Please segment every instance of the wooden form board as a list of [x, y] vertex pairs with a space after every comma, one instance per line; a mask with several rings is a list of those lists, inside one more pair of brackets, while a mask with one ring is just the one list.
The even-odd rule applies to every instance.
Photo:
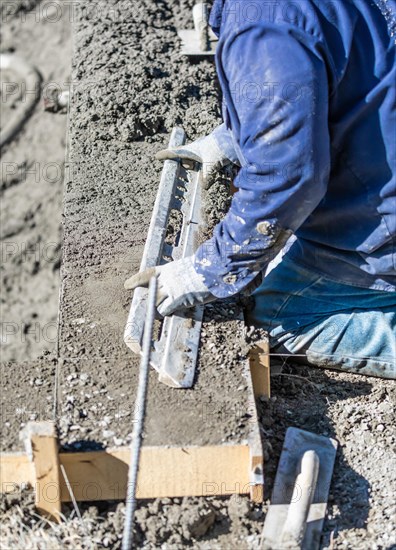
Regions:
[[0, 453], [0, 488], [2, 493], [13, 493], [20, 487], [27, 485], [33, 487], [35, 486], [36, 480], [35, 470], [33, 461], [29, 459], [28, 454], [20, 452], [18, 453]]
[[[58, 444], [55, 433], [55, 426], [49, 422], [29, 423], [25, 431], [28, 453], [0, 453], [0, 491], [8, 493], [17, 492], [21, 486], [29, 486], [35, 489], [37, 507], [44, 514], [54, 519], [58, 518], [62, 502], [68, 502], [72, 500], [66, 481], [60, 473], [60, 466], [64, 468], [75, 499], [79, 501], [112, 500], [125, 499], [127, 495], [128, 468], [130, 457], [130, 447], [123, 447], [90, 452], [58, 453]], [[261, 441], [256, 414], [252, 417], [249, 441], [245, 444], [231, 444], [204, 446], [169, 447], [161, 446], [143, 446], [141, 454], [137, 493], [137, 497], [141, 499], [167, 497], [229, 495], [234, 494], [249, 494], [254, 501], [261, 502], [263, 497], [263, 461]], [[263, 344], [250, 359], [249, 394], [255, 397], [269, 394], [269, 359], [268, 350]]]
[[[137, 498], [177, 497], [186, 496], [207, 496], [239, 494], [250, 494], [252, 487], [250, 473], [250, 447], [246, 445], [223, 445], [219, 446], [187, 447], [142, 447], [137, 492]], [[75, 498], [79, 501], [112, 500], [125, 499], [127, 495], [128, 466], [130, 457], [130, 450], [127, 446], [110, 450], [70, 453], [59, 453], [56, 469], [60, 464], [64, 467]], [[55, 490], [54, 481], [46, 476], [39, 478], [36, 474], [37, 464], [33, 463], [25, 453], [1, 453], [0, 458], [0, 472], [1, 492], [11, 493], [18, 491], [20, 486], [27, 485], [34, 488], [36, 493], [36, 504], [40, 505], [40, 510], [48, 513], [51, 509], [53, 517], [59, 502], [68, 502], [72, 500], [64, 479], [60, 479], [60, 495]]]
[[[171, 497], [196, 495], [203, 496], [250, 492], [249, 466], [249, 446], [222, 446], [192, 447], [181, 448], [149, 447], [142, 448], [137, 487], [137, 498]], [[124, 499], [127, 495], [127, 481], [130, 452], [129, 447], [108, 452], [78, 453], [60, 455], [60, 459], [66, 470], [77, 500], [89, 500]], [[62, 484], [61, 496], [64, 501], [70, 500], [67, 488]]]

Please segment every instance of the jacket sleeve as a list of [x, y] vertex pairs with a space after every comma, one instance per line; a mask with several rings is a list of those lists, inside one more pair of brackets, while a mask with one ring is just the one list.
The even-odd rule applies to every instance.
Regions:
[[324, 197], [327, 187], [330, 161], [328, 121], [328, 87], [326, 67], [315, 39], [281, 26], [253, 24], [242, 29], [222, 28], [217, 60], [217, 68], [226, 106], [224, 122], [230, 131], [242, 166], [234, 183], [238, 190], [233, 198], [229, 212], [216, 227], [212, 238], [199, 247], [195, 257], [195, 269], [202, 274], [210, 291], [218, 298], [228, 297], [248, 287], [276, 255], [292, 232], [296, 231]]

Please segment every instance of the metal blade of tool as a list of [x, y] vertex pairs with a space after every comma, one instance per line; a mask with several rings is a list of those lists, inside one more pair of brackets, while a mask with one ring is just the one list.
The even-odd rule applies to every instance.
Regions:
[[333, 439], [318, 435], [295, 428], [288, 428], [285, 439], [278, 467], [271, 499], [271, 503], [266, 516], [262, 537], [261, 548], [267, 550], [280, 550], [291, 549], [314, 550], [319, 548], [321, 535], [337, 448], [337, 442]]
[[[165, 160], [141, 264], [140, 271], [165, 263], [171, 258], [175, 260], [193, 254], [198, 245], [198, 233], [204, 224], [201, 212], [201, 170], [185, 170], [177, 160]], [[203, 313], [203, 306], [197, 306], [182, 313], [165, 317], [162, 323], [159, 339], [155, 341], [151, 356], [151, 364], [158, 372], [160, 381], [170, 386], [178, 388], [189, 388], [193, 384], [199, 344]], [[127, 323], [124, 333], [124, 341], [133, 352], [141, 354], [146, 311], [147, 289], [137, 288], [134, 293]], [[166, 244], [166, 239], [169, 216], [173, 209], [182, 213], [182, 224], [178, 238], [174, 244]], [[171, 135], [169, 147], [185, 144], [185, 134], [182, 128], [174, 128]]]

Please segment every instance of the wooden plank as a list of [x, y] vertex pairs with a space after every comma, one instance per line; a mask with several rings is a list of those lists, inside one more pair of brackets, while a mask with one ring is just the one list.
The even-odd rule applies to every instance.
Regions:
[[263, 469], [264, 465], [263, 460], [262, 447], [260, 438], [257, 439], [254, 445], [251, 445], [250, 450], [250, 497], [253, 502], [260, 503], [263, 501], [264, 491], [264, 478]]
[[1, 493], [15, 493], [19, 491], [21, 486], [27, 485], [33, 487], [35, 484], [35, 471], [33, 462], [31, 461], [26, 453], [0, 453], [0, 487]]
[[[250, 450], [248, 445], [225, 445], [221, 446], [187, 447], [143, 447], [138, 480], [137, 498], [228, 495], [235, 494], [250, 494]], [[77, 500], [88, 500], [125, 499], [127, 492], [127, 479], [130, 450], [128, 446], [104, 451], [97, 451], [59, 454], [59, 461], [64, 467], [74, 493]], [[27, 455], [22, 453], [10, 454], [2, 453], [0, 457], [1, 461], [1, 487], [3, 492], [14, 492], [17, 485], [28, 483], [35, 488], [36, 482], [33, 466]], [[71, 498], [63, 477], [60, 481], [62, 502], [70, 502]]]
[[[138, 481], [137, 498], [146, 498], [189, 496], [202, 496], [238, 494], [250, 494], [255, 501], [262, 501], [262, 486], [252, 485], [251, 472], [258, 466], [262, 472], [262, 453], [251, 449], [248, 445], [213, 446], [176, 448], [156, 447], [143, 447]], [[59, 454], [59, 463], [64, 466], [76, 499], [83, 501], [114, 499], [125, 499], [126, 495], [130, 451], [127, 447], [98, 451]], [[34, 465], [25, 453], [12, 454], [2, 453], [0, 457], [1, 485], [1, 492], [11, 493], [17, 491], [21, 485], [25, 484], [35, 488], [37, 492], [37, 505], [45, 512], [52, 508], [52, 499], [47, 504], [43, 496], [47, 495], [43, 487], [43, 479], [37, 479], [37, 485]], [[71, 498], [63, 477], [60, 477], [60, 493], [62, 502], [70, 502]], [[53, 493], [54, 481], [49, 488]], [[40, 452], [36, 442], [36, 454]]]
[[35, 503], [39, 512], [52, 521], [60, 521], [61, 503], [60, 480], [60, 473], [57, 436], [54, 422], [29, 422], [24, 433], [27, 446], [31, 454], [33, 460], [35, 473]]
[[249, 356], [250, 370], [255, 398], [262, 396], [270, 397], [271, 393], [270, 386], [270, 356], [269, 354], [270, 350], [268, 341], [260, 341], [251, 350]]
[[[219, 495], [249, 493], [249, 446], [241, 446], [227, 445], [228, 446], [181, 447], [142, 447], [137, 492], [137, 498], [148, 498]], [[128, 467], [130, 456], [130, 448], [120, 448], [104, 451], [60, 454], [60, 460], [65, 469], [74, 493], [77, 500], [90, 500], [125, 499], [127, 492]], [[61, 482], [62, 501], [69, 501], [70, 497], [65, 484]]]
[[246, 365], [248, 385], [248, 392], [250, 397], [251, 405], [249, 408], [251, 415], [251, 426], [249, 438], [250, 466], [250, 497], [253, 502], [259, 503], [263, 501], [264, 489], [264, 476], [263, 472], [264, 466], [264, 462], [263, 451], [259, 427], [256, 403], [257, 393], [260, 389], [255, 388], [255, 382], [257, 385], [257, 380], [254, 380], [251, 374], [251, 362], [249, 359], [249, 363]]
[[250, 497], [253, 502], [259, 503], [263, 501], [264, 491], [264, 461], [261, 438], [258, 428], [252, 434], [250, 442], [249, 440], [250, 460]]

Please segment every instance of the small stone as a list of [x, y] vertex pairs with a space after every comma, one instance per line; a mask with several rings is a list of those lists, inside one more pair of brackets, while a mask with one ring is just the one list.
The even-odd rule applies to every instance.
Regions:
[[376, 427], [377, 431], [382, 432], [383, 432], [385, 428], [383, 424], [378, 424], [377, 429]]

